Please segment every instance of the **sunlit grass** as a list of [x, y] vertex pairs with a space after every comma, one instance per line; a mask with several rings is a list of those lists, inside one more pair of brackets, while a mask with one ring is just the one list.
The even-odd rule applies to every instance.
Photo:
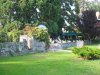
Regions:
[[98, 48], [99, 46], [99, 44], [94, 44], [96, 45], [86, 45], [87, 47], [92, 48]]
[[24, 62], [0, 62], [0, 64], [24, 64]]
[[51, 52], [47, 53], [44, 53], [30, 54], [22, 56], [12, 57], [10, 57], [0, 58], [0, 75], [100, 75], [100, 60], [84, 60], [80, 58], [72, 53], [66, 52]]

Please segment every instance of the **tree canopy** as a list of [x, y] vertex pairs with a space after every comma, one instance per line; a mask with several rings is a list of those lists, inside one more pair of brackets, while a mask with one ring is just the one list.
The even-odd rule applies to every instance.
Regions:
[[81, 32], [83, 33], [84, 39], [90, 40], [94, 40], [97, 35], [96, 30], [95, 24], [96, 24], [97, 19], [95, 15], [96, 11], [92, 10], [87, 10], [82, 12], [82, 16], [79, 18], [78, 19], [77, 24]]
[[[37, 22], [44, 23], [45, 21], [45, 23], [48, 28], [50, 34], [54, 36], [55, 35], [59, 35], [59, 34], [61, 31], [61, 29], [66, 22], [71, 26], [73, 27], [75, 24], [76, 19], [77, 15], [77, 14], [79, 11], [79, 9], [78, 4], [76, 0], [0, 0], [0, 20], [3, 26], [6, 26], [7, 23], [11, 23], [15, 21], [19, 21], [17, 22], [15, 23], [19, 23], [20, 22], [21, 25], [19, 29], [23, 29], [24, 27], [27, 23], [32, 25], [33, 24]], [[56, 31], [55, 29], [56, 27]]]

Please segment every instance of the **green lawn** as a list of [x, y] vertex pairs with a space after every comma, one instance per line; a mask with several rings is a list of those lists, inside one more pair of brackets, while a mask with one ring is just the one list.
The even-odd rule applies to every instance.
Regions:
[[95, 49], [99, 48], [100, 45], [98, 44], [94, 44], [96, 45], [85, 45], [90, 48]]
[[22, 56], [12, 57], [0, 58], [0, 75], [100, 75], [100, 60], [83, 60], [80, 58], [79, 58], [75, 55], [71, 53], [63, 52], [50, 52], [48, 53], [43, 53], [31, 54]]

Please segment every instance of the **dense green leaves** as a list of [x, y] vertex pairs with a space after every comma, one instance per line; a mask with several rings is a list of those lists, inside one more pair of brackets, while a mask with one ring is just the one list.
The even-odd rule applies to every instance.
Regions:
[[10, 23], [8, 23], [6, 24], [3, 29], [5, 32], [9, 32], [15, 29], [19, 30], [21, 26], [21, 23], [18, 21], [14, 21]]
[[30, 26], [26, 26], [23, 31], [23, 34], [26, 34], [30, 37], [34, 36], [35, 39], [39, 41], [44, 41], [46, 44], [46, 46], [49, 46], [49, 37], [48, 30], [43, 28], [34, 27]]
[[51, 20], [50, 20], [46, 26], [47, 26], [48, 30], [48, 31], [50, 34], [52, 38], [56, 38], [58, 34], [58, 27], [57, 23]]
[[94, 49], [86, 47], [78, 48], [74, 47], [76, 48], [73, 48], [72, 52], [73, 50], [73, 54], [74, 53], [85, 59], [99, 59], [100, 57], [100, 50], [98, 49]]
[[2, 29], [2, 31], [0, 31], [0, 42], [7, 42], [8, 41], [7, 36], [8, 38], [6, 31], [5, 33]]
[[[70, 26], [74, 26], [75, 24], [77, 14], [76, 16], [76, 14], [78, 11], [78, 5], [76, 1], [77, 0], [0, 0], [0, 20], [2, 23], [5, 29], [10, 29], [10, 27], [12, 28], [15, 26], [12, 26], [12, 22], [13, 22], [17, 21], [21, 23], [21, 26], [18, 25], [19, 29], [23, 29], [24, 28], [26, 24], [30, 24], [32, 25], [38, 21], [39, 22], [38, 24], [42, 22], [45, 22], [47, 25], [49, 32], [50, 35], [55, 37], [55, 36], [57, 37], [61, 31], [62, 28], [64, 24], [65, 20], [69, 23]], [[8, 31], [10, 30], [5, 30]], [[73, 6], [73, 10], [72, 8]]]
[[69, 26], [70, 26], [71, 30], [73, 30], [73, 26], [74, 27], [76, 23], [76, 19], [78, 15], [79, 11], [79, 5], [77, 1], [75, 0], [63, 0], [62, 5], [62, 16], [63, 16], [65, 21], [67, 22], [66, 25]]
[[18, 42], [19, 41], [20, 31], [16, 29], [15, 29], [10, 32], [8, 32], [7, 36], [8, 34], [8, 41], [13, 42]]
[[41, 0], [39, 1], [37, 1], [39, 8], [41, 12], [41, 18], [42, 20], [47, 22], [48, 20], [52, 20], [57, 22], [59, 20], [61, 9], [61, 2], [58, 0], [42, 0], [44, 1]]

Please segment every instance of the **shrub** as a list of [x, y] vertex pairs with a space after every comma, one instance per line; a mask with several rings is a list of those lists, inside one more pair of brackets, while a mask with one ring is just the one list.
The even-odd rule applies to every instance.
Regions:
[[8, 41], [8, 37], [6, 32], [2, 31], [0, 31], [0, 42], [7, 42]]
[[47, 30], [45, 29], [41, 29], [37, 27], [27, 26], [24, 28], [24, 34], [27, 34], [30, 38], [32, 36], [36, 39], [40, 41], [42, 41], [46, 43], [47, 47], [49, 46], [49, 35]]
[[33, 29], [32, 31], [33, 27], [32, 26], [28, 26], [28, 24], [23, 30], [23, 34], [26, 34], [30, 37], [34, 35], [32, 35], [33, 33]]
[[20, 31], [17, 29], [16, 29], [12, 30], [12, 31], [7, 33], [8, 35], [8, 40], [11, 42], [18, 42], [19, 41]]
[[33, 27], [33, 34], [34, 38], [40, 41], [44, 41], [45, 42], [48, 47], [49, 45], [49, 35], [47, 30], [46, 29], [42, 29], [35, 27]]
[[87, 47], [77, 48], [76, 47], [72, 49], [73, 53], [76, 54], [85, 59], [96, 59], [100, 58], [100, 50], [98, 49], [92, 49]]
[[6, 24], [3, 29], [4, 31], [9, 32], [13, 30], [14, 29], [19, 29], [21, 24], [19, 21], [12, 21], [14, 22], [8, 23]]

